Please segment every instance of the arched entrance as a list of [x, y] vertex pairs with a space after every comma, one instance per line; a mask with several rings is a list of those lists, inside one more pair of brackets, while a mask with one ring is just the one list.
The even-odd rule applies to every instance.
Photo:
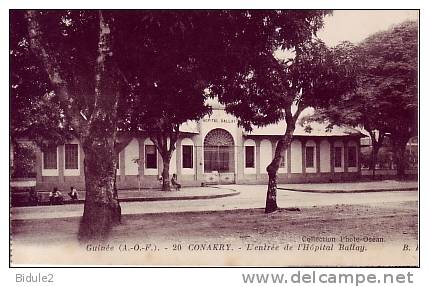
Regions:
[[235, 165], [234, 140], [231, 134], [223, 129], [217, 128], [210, 131], [206, 136], [204, 140], [204, 173], [209, 174], [206, 178], [208, 182], [215, 183], [235, 183]]

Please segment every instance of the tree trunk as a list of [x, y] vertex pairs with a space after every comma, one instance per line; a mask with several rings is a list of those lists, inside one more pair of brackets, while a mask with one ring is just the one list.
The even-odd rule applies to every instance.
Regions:
[[117, 109], [119, 96], [118, 87], [118, 77], [116, 71], [116, 67], [112, 57], [113, 53], [111, 49], [112, 45], [112, 36], [110, 26], [113, 21], [111, 17], [105, 19], [101, 10], [99, 13], [100, 25], [100, 29], [97, 64], [95, 70], [96, 79], [95, 92], [95, 99], [94, 108], [90, 118], [86, 132], [81, 134], [81, 140], [85, 154], [85, 159], [84, 163], [86, 194], [83, 217], [80, 225], [79, 236], [81, 240], [105, 239], [108, 234], [113, 223], [120, 223], [121, 213], [121, 209], [118, 201], [116, 197], [115, 186], [115, 176], [118, 157], [115, 148], [115, 143], [117, 139]]
[[399, 180], [403, 180], [405, 177], [405, 173], [406, 163], [405, 158], [406, 160], [405, 154], [406, 146], [406, 142], [402, 141], [396, 145], [395, 148], [395, 155], [397, 170], [397, 177]]
[[103, 143], [99, 141], [94, 141], [89, 144], [87, 143], [83, 146], [85, 154], [84, 166], [86, 194], [84, 207], [84, 211], [79, 232], [79, 238], [82, 240], [90, 240], [105, 239], [112, 225], [121, 221], [121, 209], [118, 201], [115, 197], [115, 180], [116, 158], [114, 154], [113, 144], [106, 141]]
[[[115, 166], [114, 173], [114, 177], [113, 194], [113, 198], [119, 201], [118, 197], [117, 182], [117, 169]], [[118, 157], [116, 157], [116, 161], [118, 161]]]
[[287, 122], [287, 128], [285, 133], [283, 137], [279, 141], [276, 147], [274, 157], [272, 161], [268, 166], [266, 170], [267, 170], [269, 179], [268, 184], [266, 200], [265, 213], [272, 213], [278, 209], [277, 202], [277, 173], [281, 163], [282, 159], [282, 155], [284, 155], [285, 151], [290, 144], [292, 139], [292, 135], [295, 128], [295, 120], [291, 120], [291, 123]]
[[170, 179], [169, 167], [170, 167], [171, 154], [169, 155], [165, 155], [162, 157], [163, 161], [162, 182], [162, 191], [169, 191], [171, 190]]
[[377, 142], [373, 142], [372, 147], [372, 157], [371, 162], [372, 178], [374, 181], [375, 177], [376, 165], [379, 151], [380, 147], [380, 144]]
[[266, 200], [265, 213], [271, 213], [277, 210], [278, 209], [277, 202], [276, 197], [277, 199], [277, 170], [271, 169], [273, 170], [268, 171], [268, 167], [267, 169], [269, 178], [267, 192]]
[[[153, 135], [150, 137], [152, 141], [155, 145], [161, 156], [163, 161], [162, 182], [162, 191], [171, 191], [170, 179], [170, 175], [169, 170], [171, 158], [174, 151], [179, 131], [179, 127], [177, 126], [173, 133], [170, 131], [165, 130], [161, 130], [161, 133]], [[171, 134], [167, 137], [166, 134]]]
[[382, 146], [384, 140], [385, 134], [383, 131], [378, 130], [378, 139], [377, 141], [376, 134], [376, 130], [369, 128], [366, 126], [368, 131], [370, 135], [372, 148], [371, 155], [371, 164], [370, 168], [372, 171], [372, 178], [374, 181], [375, 177], [376, 165], [379, 151]]
[[113, 38], [111, 30], [114, 20], [112, 16], [103, 17], [110, 12], [99, 11], [99, 27], [98, 56], [95, 60], [95, 91], [94, 104], [91, 115], [84, 115], [81, 107], [77, 103], [75, 96], [69, 89], [70, 82], [67, 82], [68, 78], [63, 76], [69, 67], [61, 66], [61, 62], [56, 56], [62, 54], [55, 50], [55, 46], [45, 44], [43, 31], [40, 26], [38, 18], [39, 12], [29, 10], [26, 14], [31, 49], [42, 62], [61, 104], [68, 122], [79, 138], [85, 153], [84, 170], [86, 191], [84, 212], [79, 231], [79, 238], [84, 240], [105, 238], [113, 222], [119, 222], [121, 213], [119, 203], [114, 197], [114, 181], [117, 158], [114, 146], [117, 130], [117, 109], [119, 97], [119, 88], [116, 64], [113, 58]]

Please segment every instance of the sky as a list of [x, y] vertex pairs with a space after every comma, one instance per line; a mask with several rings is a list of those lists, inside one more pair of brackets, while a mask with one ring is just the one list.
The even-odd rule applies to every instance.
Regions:
[[[356, 44], [360, 42], [369, 36], [377, 32], [389, 29], [393, 25], [401, 23], [407, 20], [419, 20], [419, 15], [417, 10], [334, 10], [332, 16], [326, 16], [324, 20], [324, 27], [318, 31], [317, 35], [329, 46], [334, 46], [343, 41], [349, 41]], [[277, 50], [274, 55], [280, 59], [293, 57], [293, 52]]]
[[329, 46], [334, 46], [339, 43], [346, 40], [355, 43], [357, 43], [363, 40], [370, 35], [382, 30], [386, 30], [393, 25], [400, 23], [406, 20], [418, 20], [418, 11], [406, 10], [335, 10], [332, 16], [325, 17], [325, 26], [318, 32], [318, 36]]
[[[418, 20], [419, 16], [418, 11], [404, 10], [335, 10], [332, 16], [326, 16], [324, 26], [318, 33], [318, 37], [322, 39], [328, 46], [334, 46], [343, 41], [349, 41], [356, 44], [360, 42], [369, 36], [379, 31], [387, 30], [393, 25], [398, 24], [407, 20]], [[293, 57], [293, 52], [277, 50], [275, 54], [277, 58], [284, 58]], [[313, 113], [315, 109], [308, 108], [302, 112], [301, 117], [309, 115]], [[296, 107], [292, 107], [292, 112], [296, 111]]]

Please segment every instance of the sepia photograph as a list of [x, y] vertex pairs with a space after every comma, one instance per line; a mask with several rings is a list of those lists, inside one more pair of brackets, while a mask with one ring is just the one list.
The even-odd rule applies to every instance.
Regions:
[[267, 267], [419, 267], [419, 10], [261, 10], [257, 9], [223, 10], [50, 10], [9, 9], [9, 159], [10, 267], [43, 266], [146, 266]]

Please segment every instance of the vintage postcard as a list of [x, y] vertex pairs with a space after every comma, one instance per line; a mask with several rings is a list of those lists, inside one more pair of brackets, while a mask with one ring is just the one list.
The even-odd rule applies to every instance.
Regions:
[[10, 266], [285, 266], [302, 267], [419, 266], [419, 133], [418, 128], [419, 10], [10, 10]]

